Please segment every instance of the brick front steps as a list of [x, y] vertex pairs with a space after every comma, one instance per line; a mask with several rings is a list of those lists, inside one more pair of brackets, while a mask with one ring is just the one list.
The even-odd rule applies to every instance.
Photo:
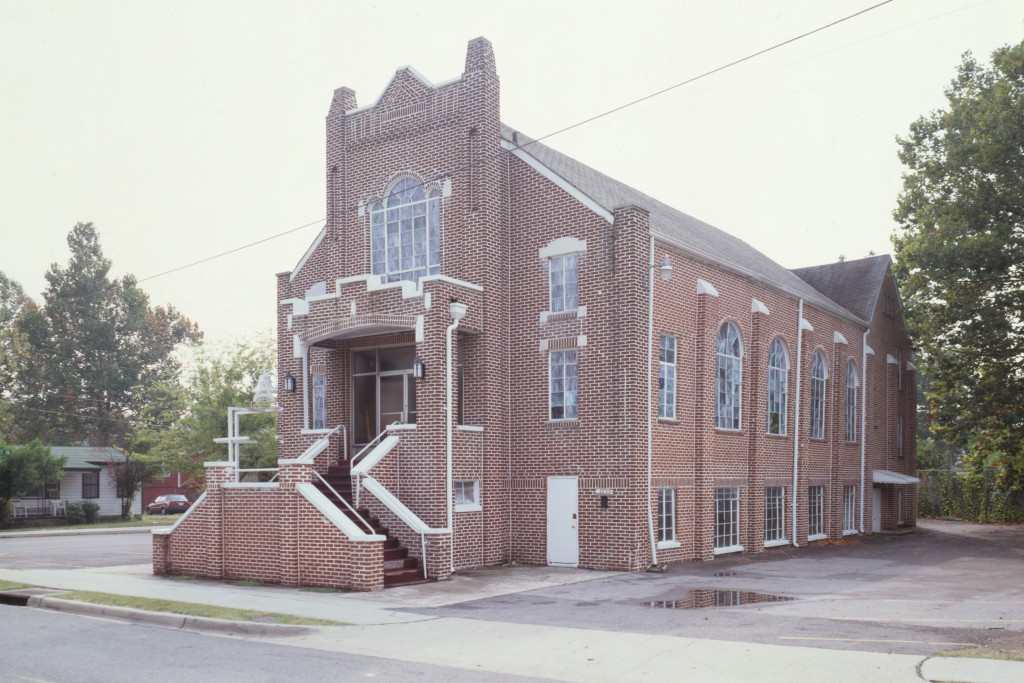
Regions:
[[[384, 544], [384, 588], [388, 587], [424, 583], [430, 581], [424, 577], [421, 563], [419, 558], [409, 556], [408, 549], [402, 546], [399, 540], [389, 534], [389, 530], [364, 507], [357, 510], [360, 516], [373, 528], [375, 533], [386, 537]], [[330, 465], [327, 472], [323, 477], [333, 490], [341, 495], [349, 505], [345, 505], [323, 481], [317, 480], [314, 485], [345, 514], [363, 529], [363, 524], [350, 509], [356, 507], [352, 498], [352, 480], [348, 460], [339, 465]]]

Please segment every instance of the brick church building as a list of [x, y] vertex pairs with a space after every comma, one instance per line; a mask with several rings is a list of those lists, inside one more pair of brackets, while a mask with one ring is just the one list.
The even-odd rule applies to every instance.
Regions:
[[207, 492], [174, 528], [154, 534], [154, 571], [368, 590], [423, 578], [442, 579], [463, 568], [512, 563], [636, 571], [655, 565], [894, 529], [916, 523], [915, 374], [890, 259], [882, 256], [789, 271], [740, 240], [608, 177], [500, 123], [499, 84], [492, 45], [480, 37], [469, 43], [463, 76], [434, 85], [410, 68], [399, 69], [377, 101], [360, 107], [352, 89], [336, 89], [326, 120], [326, 225], [291, 271], [277, 275], [280, 472], [268, 483], [238, 470], [238, 433], [229, 436], [232, 458], [207, 464]]

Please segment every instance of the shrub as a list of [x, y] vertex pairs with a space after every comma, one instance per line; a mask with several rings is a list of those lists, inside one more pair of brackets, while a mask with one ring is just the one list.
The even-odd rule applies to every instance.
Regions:
[[81, 503], [86, 523], [91, 524], [96, 523], [99, 519], [99, 505], [90, 501], [84, 501]]
[[86, 518], [82, 502], [76, 501], [74, 502], [68, 502], [65, 507], [65, 521], [70, 525], [84, 524]]

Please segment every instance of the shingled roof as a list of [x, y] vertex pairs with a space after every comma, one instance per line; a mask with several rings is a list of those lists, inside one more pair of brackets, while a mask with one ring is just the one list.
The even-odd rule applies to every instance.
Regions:
[[524, 135], [503, 124], [502, 136], [518, 153], [528, 155], [608, 212], [625, 205], [634, 205], [649, 211], [651, 233], [683, 249], [697, 258], [741, 274], [845, 318], [854, 318], [859, 324], [867, 324], [868, 319], [841, 305], [824, 293], [743, 241], [725, 232], [607, 176]]
[[51, 456], [67, 458], [63, 469], [68, 470], [98, 470], [103, 466], [112, 461], [117, 462], [125, 460], [125, 455], [120, 450], [110, 447], [68, 446], [50, 446]]
[[871, 320], [884, 278], [891, 264], [891, 258], [887, 255], [883, 255], [816, 266], [794, 269], [793, 273], [860, 318], [866, 320]]

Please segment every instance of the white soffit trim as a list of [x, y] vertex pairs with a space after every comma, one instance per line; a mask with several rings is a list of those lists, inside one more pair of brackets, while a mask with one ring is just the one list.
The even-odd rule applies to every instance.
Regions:
[[326, 225], [325, 225], [307, 250], [289, 276], [289, 281], [294, 281], [295, 278], [305, 265], [310, 257], [325, 237], [326, 233]]
[[799, 327], [800, 330], [811, 332], [814, 332], [814, 328], [812, 324], [807, 320], [801, 317]]
[[889, 364], [897, 365], [899, 364], [897, 360], [893, 355], [887, 353], [886, 358], [886, 362]]
[[751, 310], [752, 313], [760, 313], [766, 315], [770, 315], [770, 311], [764, 303], [755, 298], [756, 299], [752, 299]]
[[700, 295], [704, 294], [716, 297], [720, 296], [717, 289], [710, 283], [702, 279], [697, 279], [697, 294]]
[[884, 484], [895, 484], [899, 485], [916, 484], [920, 484], [920, 479], [915, 477], [887, 470], [879, 469], [875, 469], [872, 473], [872, 477], [873, 483]]
[[866, 355], [875, 355], [873, 348], [868, 345], [865, 345], [865, 349], [864, 350]]
[[589, 209], [604, 219], [610, 224], [614, 222], [614, 215], [591, 198], [569, 183], [562, 177], [520, 148], [503, 139], [501, 143], [502, 147], [514, 155], [567, 193]]
[[572, 237], [564, 236], [552, 240], [545, 246], [538, 250], [539, 259], [543, 261], [552, 257], [576, 253], [585, 253], [587, 249], [587, 241]]
[[838, 331], [834, 331], [834, 343], [847, 345], [848, 341], [842, 333]]

